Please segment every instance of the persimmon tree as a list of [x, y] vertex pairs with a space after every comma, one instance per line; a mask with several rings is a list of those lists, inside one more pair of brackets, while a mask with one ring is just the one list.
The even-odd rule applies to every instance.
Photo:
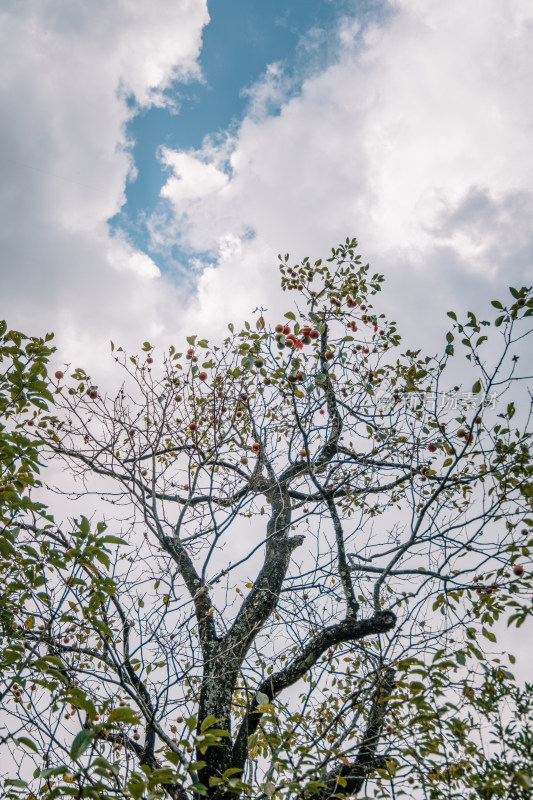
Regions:
[[[290, 265], [289, 256], [280, 257], [282, 287], [296, 297], [283, 319], [268, 320], [266, 310], [216, 344], [194, 336], [162, 356], [146, 341], [141, 355], [130, 356], [112, 344], [113, 357], [124, 381], [118, 394], [110, 395], [80, 368], [56, 381], [56, 416], [42, 427], [51, 459], [61, 462], [68, 480], [62, 487], [74, 500], [93, 503], [103, 521], [95, 529], [84, 516], [71, 525], [51, 525], [44, 535], [47, 558], [53, 550], [58, 566], [47, 603], [34, 593], [29, 604], [34, 624], [24, 627], [24, 637], [46, 665], [38, 676], [20, 675], [21, 702], [8, 707], [9, 720], [25, 726], [27, 756], [9, 796], [131, 797], [255, 796], [283, 798], [413, 794], [412, 782], [439, 797], [469, 771], [463, 762], [451, 778], [442, 765], [466, 761], [445, 689], [462, 698], [476, 669], [482, 679], [494, 636], [491, 627], [500, 614], [521, 625], [529, 616], [531, 512], [530, 405], [518, 361], [533, 313], [532, 291], [512, 288], [508, 305], [495, 301], [497, 320], [456, 319], [437, 357], [402, 348], [396, 325], [372, 306], [384, 280], [360, 262], [356, 240], [348, 240], [326, 260]], [[28, 543], [37, 536], [29, 526], [22, 532]], [[431, 698], [446, 708], [440, 717]]]

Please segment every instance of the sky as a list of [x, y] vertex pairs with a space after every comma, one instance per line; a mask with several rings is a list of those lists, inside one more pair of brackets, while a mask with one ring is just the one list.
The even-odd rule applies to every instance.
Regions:
[[290, 252], [295, 258], [323, 256], [347, 236], [358, 236], [362, 257], [387, 278], [382, 309], [395, 318], [413, 344], [422, 330], [428, 346], [439, 347], [448, 308], [479, 308], [511, 283], [522, 285], [530, 278], [533, 243], [533, 105], [531, 99], [533, 5], [527, 0], [326, 0], [150, 0], [4, 0], [0, 12], [0, 104], [3, 120], [0, 129], [0, 229], [2, 314], [12, 326], [33, 334], [56, 331], [59, 361], [105, 371], [110, 338], [132, 349], [147, 339], [161, 348], [195, 331], [217, 337], [231, 320], [243, 321], [258, 304], [280, 313], [285, 306], [278, 287], [277, 252]]

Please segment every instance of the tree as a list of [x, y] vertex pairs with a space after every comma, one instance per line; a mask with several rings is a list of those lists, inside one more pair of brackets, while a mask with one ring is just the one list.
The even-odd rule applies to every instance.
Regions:
[[[33, 625], [24, 628], [25, 641], [39, 650], [43, 671], [34, 679], [35, 699], [27, 692], [28, 675], [19, 679], [25, 701], [7, 709], [27, 729], [26, 746], [36, 768], [27, 786], [45, 797], [225, 797], [255, 794], [267, 798], [355, 796], [367, 791], [398, 797], [415, 778], [433, 797], [452, 797], [461, 769], [446, 775], [440, 765], [459, 760], [462, 729], [444, 695], [469, 689], [474, 658], [482, 680], [488, 657], [478, 641], [502, 613], [521, 624], [530, 614], [527, 592], [532, 589], [523, 528], [532, 542], [529, 408], [517, 362], [533, 309], [532, 290], [512, 288], [509, 306], [493, 301], [499, 315], [493, 324], [470, 313], [463, 324], [450, 312], [453, 323], [440, 357], [422, 356], [420, 350], [401, 352], [396, 324], [374, 310], [372, 301], [384, 280], [360, 263], [356, 240], [348, 240], [327, 259], [290, 266], [288, 255], [280, 259], [282, 286], [298, 297], [283, 321], [266, 322], [265, 312], [215, 346], [192, 335], [183, 354], [172, 347], [161, 361], [148, 341], [138, 357], [111, 346], [116, 362], [124, 371], [124, 385], [109, 398], [81, 368], [56, 384], [56, 415], [42, 427], [48, 450], [75, 483], [66, 488], [75, 498], [100, 498], [109, 518], [93, 532], [85, 516], [72, 525], [22, 530], [28, 545], [38, 536], [44, 559], [57, 559], [46, 600], [32, 594]], [[473, 386], [465, 392], [457, 378], [456, 342], [465, 350]], [[9, 796], [25, 796], [26, 784], [12, 784]], [[431, 692], [444, 711], [430, 706]]]

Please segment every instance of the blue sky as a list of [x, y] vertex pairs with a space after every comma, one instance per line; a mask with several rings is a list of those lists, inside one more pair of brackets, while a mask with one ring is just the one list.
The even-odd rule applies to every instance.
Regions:
[[[157, 205], [159, 192], [165, 181], [165, 175], [158, 157], [159, 146], [185, 150], [200, 148], [206, 135], [215, 137], [232, 131], [243, 117], [250, 103], [246, 90], [262, 78], [269, 64], [279, 64], [287, 79], [287, 96], [298, 93], [304, 80], [336, 60], [336, 41], [333, 33], [342, 17], [355, 14], [363, 26], [384, 15], [383, 3], [376, 0], [299, 0], [290, 4], [283, 0], [209, 0], [208, 5], [210, 21], [204, 29], [199, 64], [202, 76], [187, 83], [177, 80], [164, 92], [171, 106], [142, 109], [133, 117], [127, 127], [137, 174], [126, 186], [126, 202], [118, 214], [110, 220], [111, 228], [124, 230], [135, 245], [148, 252], [161, 269], [165, 270], [165, 261], [151, 246], [144, 222], [146, 217]], [[269, 110], [274, 115], [279, 109], [274, 105]]]

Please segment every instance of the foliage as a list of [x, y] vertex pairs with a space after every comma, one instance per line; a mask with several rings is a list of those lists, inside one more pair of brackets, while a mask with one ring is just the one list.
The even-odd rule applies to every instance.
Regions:
[[[69, 537], [58, 531], [45, 506], [31, 497], [32, 492], [39, 489], [42, 451], [42, 434], [54, 420], [49, 410], [54, 401], [47, 372], [48, 361], [55, 349], [49, 346], [52, 335], [42, 338], [26, 336], [16, 331], [10, 331], [4, 321], [0, 321], [0, 491], [0, 572], [2, 580], [2, 594], [0, 600], [0, 695], [4, 710], [12, 706], [15, 724], [0, 732], [1, 740], [13, 746], [36, 750], [38, 746], [24, 735], [24, 715], [39, 716], [43, 710], [39, 704], [38, 691], [43, 690], [47, 698], [44, 710], [53, 710], [64, 696], [65, 675], [63, 659], [55, 653], [53, 641], [49, 641], [45, 622], [66, 625], [71, 611], [65, 589], [69, 582], [77, 580], [95, 593], [103, 587], [110, 592], [111, 580], [94, 577], [93, 561], [107, 558], [106, 537], [91, 535], [88, 522], [83, 518]], [[92, 581], [78, 578], [84, 567]], [[105, 525], [98, 525], [98, 534], [102, 534]], [[80, 698], [80, 708], [88, 702]], [[18, 710], [26, 702], [23, 714]], [[37, 639], [31, 631], [39, 631]]]
[[[473, 789], [470, 793], [470, 797], [485, 800], [492, 798], [508, 798], [508, 800], [526, 800], [532, 796], [533, 778], [531, 769], [533, 744], [533, 684], [527, 683], [523, 689], [512, 682], [504, 669], [496, 668], [489, 673], [478, 698], [474, 695], [473, 702], [482, 714], [482, 724], [490, 725], [489, 747], [496, 745], [495, 752], [490, 750], [481, 757], [476, 753], [478, 763], [473, 766], [468, 777], [467, 786]], [[507, 701], [505, 708], [502, 701]]]
[[[56, 384], [56, 417], [43, 420], [43, 438], [52, 457], [61, 460], [72, 483], [63, 490], [107, 503], [110, 518], [93, 532], [84, 517], [67, 533], [59, 526], [21, 532], [26, 547], [44, 546], [43, 564], [53, 556], [55, 572], [47, 581], [47, 596], [34, 592], [25, 607], [35, 623], [23, 626], [26, 643], [37, 650], [46, 674], [20, 676], [20, 702], [9, 705], [9, 725], [25, 727], [24, 742], [35, 771], [24, 767], [7, 796], [116, 798], [257, 796], [264, 798], [341, 797], [369, 792], [388, 798], [409, 793], [413, 774], [428, 798], [462, 797], [479, 789], [464, 762], [466, 758], [488, 782], [504, 781], [500, 756], [480, 743], [473, 752], [464, 735], [489, 711], [472, 701], [470, 679], [505, 700], [507, 673], [493, 670], [494, 624], [500, 617], [520, 626], [530, 615], [531, 477], [529, 411], [516, 360], [533, 310], [532, 290], [512, 288], [509, 307], [496, 300], [497, 320], [456, 319], [437, 358], [410, 350], [402, 353], [396, 325], [372, 308], [383, 279], [361, 264], [352, 239], [327, 259], [290, 266], [288, 256], [281, 258], [282, 285], [298, 298], [284, 320], [268, 322], [265, 311], [217, 345], [191, 335], [182, 353], [172, 347], [160, 361], [148, 341], [138, 357], [112, 345], [113, 357], [124, 372], [124, 388], [109, 398], [81, 368]], [[529, 768], [524, 749], [517, 749], [511, 778]], [[470, 389], [461, 389], [460, 351], [466, 352]]]
[[447, 798], [465, 798], [469, 800], [495, 800], [501, 798], [524, 800], [532, 796], [532, 765], [531, 748], [533, 732], [531, 721], [533, 689], [530, 683], [520, 687], [509, 670], [496, 657], [494, 665], [484, 664], [481, 676], [473, 671], [466, 673], [443, 655], [429, 666], [421, 661], [400, 665], [410, 680], [399, 681], [397, 698], [390, 703], [390, 751], [394, 769], [381, 784], [377, 797], [423, 796], [435, 800]]
[[[29, 338], [18, 332], [9, 330], [5, 321], [0, 320], [0, 566], [3, 584], [2, 596], [0, 600], [0, 633], [15, 637], [17, 629], [14, 618], [21, 610], [25, 596], [25, 584], [19, 582], [20, 573], [27, 569], [25, 578], [31, 582], [31, 554], [25, 565], [16, 547], [20, 519], [29, 513], [38, 513], [42, 507], [30, 500], [28, 493], [31, 487], [38, 484], [39, 466], [38, 440], [28, 437], [16, 422], [24, 411], [29, 415], [28, 424], [33, 427], [40, 413], [38, 425], [46, 425], [45, 418], [48, 402], [53, 399], [48, 388], [46, 366], [53, 349], [46, 344], [53, 338], [49, 335], [44, 339], [33, 337]], [[6, 665], [0, 660], [0, 672]]]

